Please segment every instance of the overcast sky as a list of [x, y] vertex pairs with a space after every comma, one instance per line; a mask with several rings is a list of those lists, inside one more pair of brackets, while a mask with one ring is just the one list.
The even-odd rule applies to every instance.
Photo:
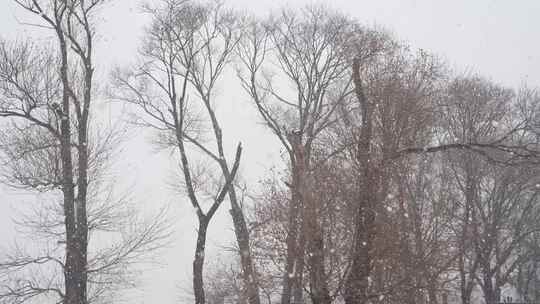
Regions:
[[[364, 24], [382, 26], [390, 30], [401, 40], [408, 41], [412, 47], [426, 49], [443, 57], [454, 69], [475, 71], [499, 83], [515, 86], [525, 82], [532, 86], [540, 86], [540, 0], [458, 0], [448, 1], [426, 0], [329, 0], [319, 2], [359, 19]], [[135, 185], [132, 192], [142, 208], [154, 209], [167, 204], [174, 206], [171, 215], [177, 223], [174, 245], [156, 259], [168, 266], [145, 273], [141, 290], [132, 292], [129, 303], [178, 303], [184, 289], [189, 290], [193, 246], [195, 234], [195, 219], [186, 199], [174, 195], [166, 181], [170, 174], [166, 153], [156, 154], [149, 145], [146, 136], [133, 136], [126, 145], [121, 161], [123, 184]], [[243, 175], [252, 187], [279, 158], [279, 150], [274, 139], [258, 124], [248, 100], [239, 90], [226, 90], [231, 87], [222, 85], [220, 90], [226, 91], [227, 104], [219, 109], [224, 119], [226, 138], [231, 148], [239, 141], [244, 143]], [[139, 11], [140, 0], [111, 0], [112, 4], [103, 11], [103, 17], [99, 27], [98, 74], [105, 79], [110, 66], [126, 64], [133, 60], [146, 18]], [[45, 37], [46, 32], [30, 28], [20, 23], [36, 21], [15, 7], [12, 0], [0, 0], [0, 37], [11, 39], [22, 39], [26, 36]], [[13, 214], [12, 207], [23, 201], [31, 201], [32, 197], [17, 195], [10, 191], [0, 189], [0, 237], [0, 241], [8, 242], [16, 238], [9, 220]], [[209, 239], [211, 251], [207, 256], [210, 263], [215, 260], [217, 249], [230, 241], [232, 224], [227, 215], [228, 206], [223, 206], [216, 223], [211, 229]], [[224, 2], [229, 6], [263, 15], [271, 10], [285, 6], [298, 7], [310, 2], [290, 0], [230, 0]]]

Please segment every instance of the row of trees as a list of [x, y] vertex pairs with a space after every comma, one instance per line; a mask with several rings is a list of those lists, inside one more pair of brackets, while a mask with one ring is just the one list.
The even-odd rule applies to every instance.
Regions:
[[[476, 75], [457, 75], [435, 56], [423, 51], [413, 51], [384, 30], [366, 27], [337, 12], [317, 6], [295, 11], [284, 10], [265, 19], [241, 16], [217, 3], [202, 3], [183, 0], [161, 0], [143, 7], [151, 18], [142, 41], [137, 63], [114, 70], [109, 80], [109, 99], [127, 104], [132, 124], [152, 130], [158, 147], [173, 150], [183, 181], [178, 185], [194, 208], [198, 223], [193, 265], [193, 297], [196, 304], [233, 302], [255, 304], [264, 302], [329, 304], [333, 302], [356, 303], [470, 303], [479, 290], [488, 304], [501, 300], [501, 289], [511, 283], [526, 300], [538, 300], [538, 257], [540, 208], [537, 197], [540, 193], [539, 162], [540, 95], [531, 88], [510, 89]], [[105, 133], [91, 112], [100, 95], [94, 74], [95, 19], [105, 0], [14, 0], [20, 7], [36, 15], [57, 40], [52, 48], [28, 42], [0, 42], [0, 116], [4, 117], [0, 139], [4, 181], [11, 186], [42, 193], [36, 212], [19, 222], [34, 235], [39, 235], [46, 248], [16, 248], [0, 262], [0, 302], [21, 303], [34, 300], [73, 304], [108, 301], [111, 293], [133, 283], [130, 267], [165, 244], [169, 230], [161, 215], [145, 221], [130, 211], [129, 198], [116, 196], [117, 190], [108, 185], [107, 165], [121, 136], [114, 127]], [[245, 204], [236, 183], [243, 147], [225, 132], [216, 108], [224, 102], [215, 92], [230, 71], [237, 72], [238, 81], [266, 126], [282, 145], [284, 170], [266, 179], [251, 204]], [[204, 272], [206, 235], [215, 213], [228, 199], [238, 250], [231, 265]]]
[[513, 283], [525, 300], [535, 300], [530, 292], [536, 289], [537, 273], [530, 269], [526, 280], [520, 268], [536, 265], [537, 253], [534, 245], [539, 226], [538, 191], [538, 93], [530, 88], [509, 89], [476, 75], [456, 75], [434, 56], [422, 51], [413, 52], [383, 31], [365, 28], [337, 13], [318, 7], [310, 7], [298, 12], [286, 11], [265, 21], [249, 22], [238, 52], [240, 81], [257, 108], [263, 121], [282, 143], [288, 170], [279, 178], [263, 185], [263, 194], [251, 211], [254, 225], [252, 240], [260, 276], [260, 286], [270, 301], [280, 297], [282, 303], [330, 303], [334, 301], [349, 303], [439, 303], [453, 300], [471, 304], [474, 291], [481, 291], [486, 303], [500, 302], [502, 286]]

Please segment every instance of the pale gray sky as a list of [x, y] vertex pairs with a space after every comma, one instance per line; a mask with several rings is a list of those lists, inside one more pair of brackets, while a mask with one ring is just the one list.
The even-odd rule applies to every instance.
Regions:
[[[340, 10], [366, 24], [383, 26], [394, 32], [398, 38], [409, 42], [412, 47], [426, 49], [443, 57], [455, 68], [462, 70], [468, 69], [479, 72], [497, 82], [514, 86], [526, 82], [533, 86], [540, 86], [540, 0], [456, 0], [452, 1], [426, 0], [327, 0], [318, 2]], [[137, 135], [129, 140], [119, 166], [128, 173], [122, 174], [125, 184], [135, 184], [134, 196], [146, 211], [170, 203], [173, 207], [172, 216], [178, 224], [174, 245], [156, 259], [168, 266], [144, 273], [141, 291], [130, 292], [130, 303], [178, 303], [182, 292], [179, 286], [189, 289], [193, 246], [195, 234], [195, 218], [185, 199], [174, 196], [165, 182], [170, 175], [168, 169], [170, 165], [165, 154], [154, 154], [144, 136]], [[275, 140], [258, 125], [246, 96], [234, 86], [222, 85], [225, 106], [220, 108], [225, 124], [224, 129], [231, 147], [240, 139], [244, 144], [243, 174], [252, 186], [279, 157]], [[138, 11], [140, 0], [115, 0], [103, 13], [103, 19], [99, 29], [101, 38], [97, 57], [100, 63], [100, 76], [106, 76], [111, 65], [126, 64], [134, 58], [146, 19]], [[43, 37], [44, 31], [32, 29], [19, 23], [33, 20], [16, 8], [11, 0], [0, 0], [0, 37], [12, 39], [23, 39], [24, 35]], [[31, 197], [15, 195], [10, 191], [0, 190], [0, 242], [6, 242], [16, 238], [10, 223], [12, 212], [10, 206], [18, 204], [20, 200], [30, 201]], [[261, 15], [283, 6], [298, 7], [311, 2], [291, 0], [227, 0], [227, 5]], [[207, 255], [209, 261], [215, 260], [216, 245], [227, 244], [231, 236], [231, 223], [226, 211], [228, 207], [224, 206], [210, 232], [209, 243], [214, 249]]]

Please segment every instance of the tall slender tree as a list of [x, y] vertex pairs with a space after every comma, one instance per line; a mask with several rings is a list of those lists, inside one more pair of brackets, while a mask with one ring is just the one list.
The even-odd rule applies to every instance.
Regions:
[[[120, 211], [126, 204], [99, 193], [103, 173], [119, 134], [115, 132], [98, 132], [92, 125], [92, 111], [96, 98], [94, 70], [95, 22], [97, 12], [107, 2], [102, 0], [76, 1], [44, 0], [14, 0], [18, 7], [34, 15], [41, 26], [51, 33], [54, 38], [48, 48], [33, 42], [0, 42], [0, 113], [4, 129], [1, 135], [1, 158], [7, 161], [4, 173], [5, 181], [11, 186], [50, 195], [46, 202], [35, 208], [38, 212], [22, 221], [22, 225], [54, 242], [47, 243], [48, 248], [45, 252], [34, 255], [18, 248], [0, 262], [0, 271], [4, 274], [13, 274], [0, 291], [0, 299], [17, 303], [48, 297], [65, 304], [83, 304], [94, 302], [106, 290], [112, 291], [100, 280], [108, 280], [114, 272], [116, 282], [125, 281], [129, 269], [124, 269], [149, 250], [155, 249], [165, 238], [163, 227], [158, 221], [138, 227], [133, 223], [126, 227]], [[122, 227], [131, 229], [132, 234], [125, 234], [125, 238], [114, 246], [100, 249], [99, 244], [89, 248], [91, 232], [105, 231], [120, 232]]]
[[[206, 234], [210, 221], [228, 194], [231, 205], [231, 210], [240, 256], [245, 297], [250, 304], [259, 304], [257, 277], [252, 260], [249, 244], [249, 233], [243, 211], [233, 183], [239, 166], [242, 148], [238, 143], [234, 159], [230, 162], [226, 158], [226, 150], [222, 126], [216, 112], [217, 100], [215, 90], [222, 75], [232, 60], [233, 52], [240, 38], [241, 30], [241, 20], [217, 3], [193, 3], [185, 1], [166, 0], [155, 7], [151, 6], [146, 7], [153, 19], [151, 25], [148, 29], [141, 53], [142, 63], [126, 73], [117, 73], [114, 78], [119, 90], [115, 97], [137, 106], [142, 112], [137, 122], [158, 130], [162, 145], [178, 149], [181, 168], [188, 196], [199, 220], [198, 236], [193, 267], [193, 283], [196, 303], [205, 303], [203, 280], [203, 270]], [[199, 179], [188, 154], [188, 144], [200, 151], [216, 165], [219, 174], [214, 172], [209, 175], [220, 176], [224, 180], [217, 195], [212, 197], [213, 204], [206, 212], [203, 208], [201, 188], [213, 186]], [[211, 141], [203, 136], [207, 125], [212, 134]], [[205, 114], [197, 116], [197, 112]]]

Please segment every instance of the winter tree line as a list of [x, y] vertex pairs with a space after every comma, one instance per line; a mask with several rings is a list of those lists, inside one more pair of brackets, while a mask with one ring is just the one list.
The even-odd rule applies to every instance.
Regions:
[[[33, 22], [55, 37], [49, 45], [28, 39], [0, 41], [0, 146], [2, 181], [6, 186], [41, 194], [31, 210], [17, 219], [18, 231], [31, 241], [0, 253], [0, 303], [113, 303], [115, 294], [136, 284], [136, 265], [146, 261], [170, 241], [171, 228], [164, 211], [152, 217], [138, 213], [127, 195], [120, 194], [108, 172], [125, 134], [117, 128], [105, 126], [94, 108], [101, 101], [120, 103], [129, 110], [124, 117], [132, 127], [150, 130], [153, 138], [147, 144], [171, 151], [170, 157], [178, 161], [178, 201], [192, 205], [198, 222], [193, 264], [192, 300], [197, 304], [243, 303], [248, 304], [331, 304], [400, 304], [496, 303], [503, 300], [501, 290], [512, 285], [523, 301], [540, 301], [540, 95], [534, 87], [509, 88], [477, 74], [456, 71], [430, 52], [413, 49], [381, 28], [367, 27], [340, 12], [320, 6], [274, 12], [265, 17], [245, 16], [220, 3], [183, 0], [150, 0], [143, 10], [150, 17], [133, 64], [110, 69], [108, 78], [96, 77], [95, 41], [106, 34], [95, 31], [102, 13], [112, 0], [12, 0], [22, 9], [34, 15]], [[216, 109], [230, 102], [220, 96], [225, 81], [236, 81], [266, 127], [279, 143], [284, 170], [268, 172], [256, 193], [246, 194], [239, 182], [243, 151], [258, 143], [241, 143], [224, 128]], [[235, 235], [234, 253], [229, 263], [205, 268], [207, 233], [219, 208], [229, 208]]]

